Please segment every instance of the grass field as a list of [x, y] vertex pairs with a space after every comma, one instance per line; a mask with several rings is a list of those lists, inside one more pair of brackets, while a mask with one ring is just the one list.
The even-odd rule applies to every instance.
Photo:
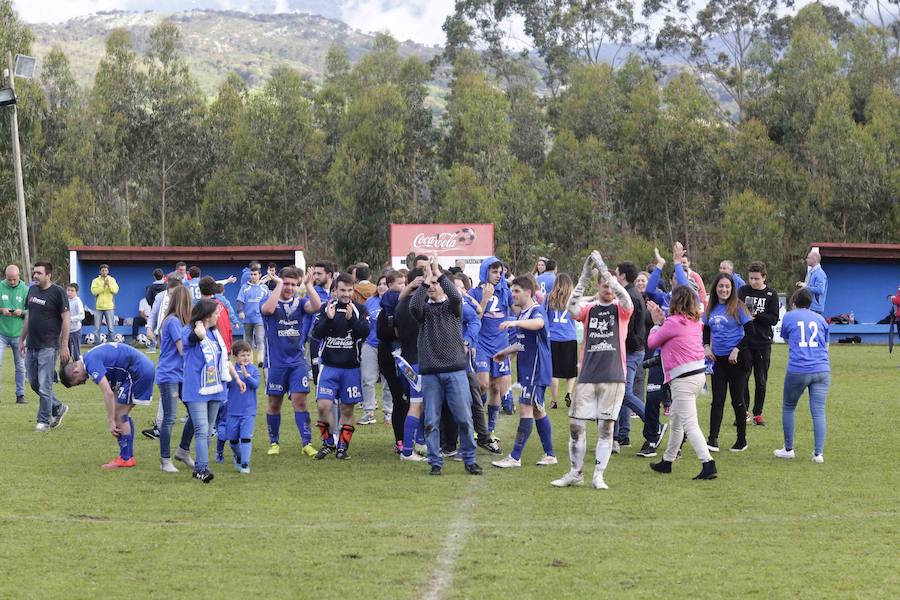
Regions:
[[[669, 477], [654, 474], [632, 446], [613, 458], [605, 476], [611, 490], [553, 489], [548, 483], [567, 469], [565, 410], [551, 411], [560, 467], [536, 468], [541, 446], [534, 433], [523, 457], [524, 468], [505, 472], [490, 467], [490, 456], [478, 452], [485, 476], [467, 476], [459, 463], [449, 463], [442, 478], [429, 477], [427, 464], [400, 463], [389, 450], [392, 435], [388, 424], [359, 427], [351, 448], [352, 460], [315, 462], [300, 455], [297, 433], [286, 407], [281, 456], [266, 457], [265, 417], [258, 416], [251, 475], [240, 475], [223, 465], [214, 465], [217, 480], [205, 486], [184, 472], [167, 476], [158, 470], [158, 444], [143, 438], [136, 439], [137, 469], [105, 473], [98, 466], [115, 455], [116, 445], [107, 431], [99, 389], [93, 384], [56, 393], [72, 407], [61, 428], [42, 435], [32, 431], [37, 399], [28, 389], [29, 405], [13, 405], [12, 360], [5, 356], [0, 404], [0, 569], [1, 598], [314, 598], [663, 598], [897, 598], [900, 588], [900, 478], [897, 427], [900, 404], [900, 369], [884, 347], [833, 347], [825, 465], [811, 463], [812, 432], [807, 403], [799, 406], [795, 461], [775, 460], [771, 451], [781, 446], [780, 405], [786, 351], [779, 345], [773, 353], [767, 408], [768, 427], [750, 429], [748, 452], [715, 454], [721, 477], [714, 481], [691, 481], [700, 468], [689, 446]], [[509, 448], [517, 418], [503, 416], [497, 431]], [[726, 449], [734, 440], [727, 410], [720, 441]], [[135, 421], [143, 428], [156, 409], [136, 408]], [[708, 417], [709, 395], [698, 401], [704, 431]], [[597, 436], [590, 432], [589, 457]]]

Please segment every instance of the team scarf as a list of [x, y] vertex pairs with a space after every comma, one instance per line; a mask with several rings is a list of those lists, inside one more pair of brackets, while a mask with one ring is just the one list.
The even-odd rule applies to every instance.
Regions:
[[204, 357], [203, 377], [199, 393], [205, 396], [217, 394], [224, 391], [224, 383], [231, 380], [230, 373], [228, 369], [227, 349], [221, 336], [211, 329], [207, 333], [206, 337], [199, 344]]

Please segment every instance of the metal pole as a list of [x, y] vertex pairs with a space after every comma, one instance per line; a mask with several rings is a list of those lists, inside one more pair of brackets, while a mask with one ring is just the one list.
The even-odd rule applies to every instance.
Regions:
[[[30, 278], [31, 262], [28, 238], [26, 211], [19, 139], [17, 117], [17, 106], [12, 104], [11, 122], [13, 158], [15, 177], [19, 234], [22, 254], [23, 276]], [[11, 51], [8, 51], [8, 84], [15, 92], [14, 79], [14, 66]]]

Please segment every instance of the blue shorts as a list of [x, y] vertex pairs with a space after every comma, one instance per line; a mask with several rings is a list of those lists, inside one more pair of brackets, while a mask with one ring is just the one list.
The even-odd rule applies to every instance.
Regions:
[[267, 379], [266, 394], [270, 396], [282, 396], [286, 393], [307, 393], [310, 391], [309, 384], [309, 370], [308, 366], [305, 362], [299, 365], [284, 367], [277, 367], [273, 366], [268, 369]]
[[479, 346], [476, 350], [475, 368], [477, 373], [489, 373], [490, 378], [498, 378], [511, 375], [509, 356], [505, 358], [502, 364], [495, 362], [492, 355]]
[[536, 386], [530, 385], [528, 386], [523, 386], [519, 402], [523, 405], [531, 405], [539, 407], [543, 410], [546, 386]]
[[232, 441], [243, 439], [252, 439], [254, 430], [255, 415], [249, 415], [242, 416], [238, 415], [229, 415], [227, 418], [226, 435], [226, 439]]
[[341, 404], [355, 404], [362, 401], [362, 393], [361, 372], [360, 368], [353, 368], [347, 369], [323, 365], [320, 370], [317, 388], [317, 400], [337, 401]]
[[155, 372], [152, 370], [141, 374], [137, 379], [133, 379], [130, 375], [127, 378], [118, 388], [113, 390], [116, 394], [116, 403], [125, 405], [132, 404], [148, 405], [151, 400], [155, 377]]

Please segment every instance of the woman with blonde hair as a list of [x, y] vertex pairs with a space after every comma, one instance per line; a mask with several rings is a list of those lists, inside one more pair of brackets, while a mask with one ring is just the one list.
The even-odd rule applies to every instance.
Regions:
[[578, 374], [577, 357], [577, 334], [575, 325], [566, 308], [568, 300], [572, 293], [574, 286], [572, 278], [566, 273], [560, 273], [557, 278], [545, 302], [545, 311], [549, 319], [549, 336], [551, 348], [552, 376], [550, 409], [558, 408], [559, 385], [561, 380], [565, 382], [566, 387], [565, 402], [567, 408], [571, 403], [571, 397]]

